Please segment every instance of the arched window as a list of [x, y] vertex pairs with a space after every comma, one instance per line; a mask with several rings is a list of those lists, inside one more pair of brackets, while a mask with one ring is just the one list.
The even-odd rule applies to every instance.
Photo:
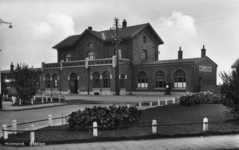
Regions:
[[147, 60], [147, 50], [142, 50], [141, 56], [141, 60]]
[[126, 88], [126, 78], [124, 74], [120, 75], [120, 88]]
[[107, 71], [105, 72], [104, 72], [102, 76], [103, 76], [103, 87], [106, 88], [110, 87], [110, 75], [108, 71]]
[[186, 76], [185, 72], [181, 70], [177, 70], [174, 74], [174, 87], [177, 88], [186, 88]]
[[67, 62], [71, 61], [71, 54], [65, 54], [65, 62]]
[[155, 87], [158, 88], [164, 88], [166, 84], [166, 76], [164, 72], [162, 71], [157, 71], [154, 76], [155, 78]]
[[46, 88], [50, 88], [51, 86], [50, 79], [50, 75], [47, 74], [45, 77], [45, 81], [46, 85], [45, 84]]
[[87, 57], [91, 60], [95, 59], [95, 52], [91, 51], [90, 51], [86, 53], [86, 57]]
[[92, 48], [93, 47], [93, 43], [92, 42], [88, 42], [88, 48]]
[[53, 88], [57, 88], [58, 86], [58, 78], [56, 74], [55, 73], [52, 77], [52, 82]]
[[138, 77], [138, 82], [137, 87], [140, 88], [147, 88], [148, 87], [148, 83], [147, 74], [144, 72], [142, 71], [138, 74], [137, 79]]
[[100, 86], [100, 74], [97, 72], [96, 71], [93, 75], [93, 88], [99, 88]]

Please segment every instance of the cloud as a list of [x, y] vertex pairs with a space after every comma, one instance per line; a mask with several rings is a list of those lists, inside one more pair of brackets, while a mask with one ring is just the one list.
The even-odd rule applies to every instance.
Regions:
[[54, 38], [52, 37], [64, 38], [70, 35], [71, 35], [75, 34], [74, 23], [73, 19], [69, 16], [64, 14], [51, 14], [46, 17], [46, 21], [33, 23], [30, 24], [31, 30], [33, 35], [38, 38]]
[[195, 36], [199, 33], [198, 32], [194, 23], [196, 21], [191, 16], [185, 15], [184, 16], [182, 12], [176, 12], [175, 10], [169, 18], [163, 17], [156, 21], [156, 24], [161, 33], [161, 35], [168, 39], [174, 39], [180, 37]]

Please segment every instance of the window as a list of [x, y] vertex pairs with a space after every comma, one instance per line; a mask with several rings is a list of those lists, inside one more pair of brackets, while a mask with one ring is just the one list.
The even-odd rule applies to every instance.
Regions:
[[186, 88], [186, 76], [185, 72], [181, 70], [177, 70], [174, 74], [174, 87], [177, 88]]
[[88, 48], [92, 48], [93, 47], [93, 43], [91, 42], [88, 43]]
[[[119, 58], [122, 58], [122, 54], [121, 49], [118, 49]], [[117, 55], [117, 52], [115, 48], [115, 55]]]
[[50, 79], [50, 75], [47, 74], [45, 77], [45, 81], [46, 85], [45, 84], [46, 88], [50, 88], [51, 86]]
[[58, 79], [56, 78], [58, 78], [56, 74], [55, 73], [52, 77], [52, 82], [53, 88], [57, 88], [58, 86]]
[[141, 57], [142, 60], [147, 60], [147, 51], [146, 50], [142, 50]]
[[156, 72], [154, 78], [155, 76], [155, 87], [158, 88], [164, 88], [166, 84], [166, 76], [164, 72], [162, 71], [158, 71]]
[[87, 51], [86, 57], [87, 57], [91, 60], [95, 59], [95, 52], [91, 51], [89, 51], [88, 53]]
[[120, 75], [120, 88], [126, 88], [126, 79], [124, 74]]
[[146, 73], [142, 71], [142, 72], [139, 73], [137, 77], [138, 77], [138, 82], [137, 87], [140, 88], [147, 88], [148, 87], [147, 74]]
[[66, 54], [65, 57], [65, 62], [67, 62], [71, 61], [71, 54]]
[[143, 42], [146, 43], [146, 36], [143, 36]]
[[104, 72], [103, 75], [103, 87], [106, 88], [110, 87], [110, 76], [109, 72]]
[[93, 88], [99, 88], [100, 86], [100, 74], [97, 72], [96, 71], [93, 75]]

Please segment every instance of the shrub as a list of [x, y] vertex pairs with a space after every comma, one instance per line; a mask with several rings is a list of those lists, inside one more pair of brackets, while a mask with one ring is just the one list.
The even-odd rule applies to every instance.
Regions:
[[216, 95], [209, 91], [206, 91], [204, 92], [195, 93], [191, 94], [187, 93], [185, 96], [181, 96], [179, 99], [179, 104], [185, 106], [190, 106], [200, 104], [219, 104], [221, 103], [221, 99], [220, 96]]
[[121, 106], [118, 107], [114, 106], [110, 106], [109, 108], [105, 107], [98, 107], [94, 106], [93, 108], [86, 108], [83, 111], [79, 110], [70, 114], [68, 120], [70, 129], [83, 130], [88, 130], [86, 129], [81, 129], [84, 128], [91, 128], [93, 124], [93, 122], [97, 122], [98, 126], [101, 127], [105, 127], [101, 129], [105, 129], [108, 130], [112, 129], [116, 129], [116, 128], [111, 126], [117, 126], [120, 128], [124, 126], [132, 125], [136, 125], [139, 124], [142, 114], [142, 112], [135, 107], [131, 107]]
[[227, 109], [224, 113], [227, 117], [232, 118], [239, 119], [239, 65], [236, 69], [231, 72], [227, 73], [226, 72], [222, 72], [221, 71], [220, 76], [222, 79], [223, 83], [220, 88], [221, 97], [222, 101], [222, 103]]

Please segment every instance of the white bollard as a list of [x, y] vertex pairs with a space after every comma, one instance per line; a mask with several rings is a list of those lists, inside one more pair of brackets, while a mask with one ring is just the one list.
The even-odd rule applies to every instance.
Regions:
[[53, 102], [53, 97], [51, 97], [51, 102]]
[[61, 100], [61, 98], [59, 94], [59, 103]]
[[52, 115], [48, 115], [49, 126], [52, 127]]
[[3, 134], [3, 138], [4, 140], [8, 139], [8, 131], [6, 131], [7, 129], [7, 125], [2, 125]]
[[160, 106], [160, 100], [158, 100], [158, 106]]
[[31, 105], [33, 105], [33, 98], [31, 98]]
[[203, 131], [208, 131], [208, 119], [205, 117], [203, 120]]
[[[12, 122], [12, 130], [16, 130], [15, 131], [17, 130], [17, 122], [18, 121], [14, 120]], [[17, 132], [13, 132], [15, 134], [17, 134]]]
[[141, 102], [139, 102], [139, 109], [141, 110], [142, 109]]
[[127, 108], [131, 107], [130, 106], [130, 104], [127, 104]]
[[44, 97], [42, 97], [41, 102], [44, 103]]
[[14, 105], [16, 100], [14, 96], [12, 96], [11, 100], [12, 98], [12, 105]]
[[97, 137], [98, 135], [97, 126], [97, 122], [93, 122], [93, 137]]
[[165, 105], [169, 104], [168, 103], [167, 98], [165, 101]]
[[34, 125], [32, 125], [34, 124], [30, 125], [30, 127], [32, 131], [30, 133], [30, 145], [33, 145], [35, 142], [35, 138], [34, 129]]
[[175, 102], [175, 98], [173, 98], [173, 104], [177, 103]]
[[34, 96], [33, 98], [34, 102], [36, 100], [36, 96]]
[[152, 107], [152, 102], [150, 102], [150, 107]]
[[153, 120], [152, 123], [152, 133], [155, 134], [156, 134], [157, 130], [157, 126], [155, 125], [157, 125], [157, 121], [155, 120]]

